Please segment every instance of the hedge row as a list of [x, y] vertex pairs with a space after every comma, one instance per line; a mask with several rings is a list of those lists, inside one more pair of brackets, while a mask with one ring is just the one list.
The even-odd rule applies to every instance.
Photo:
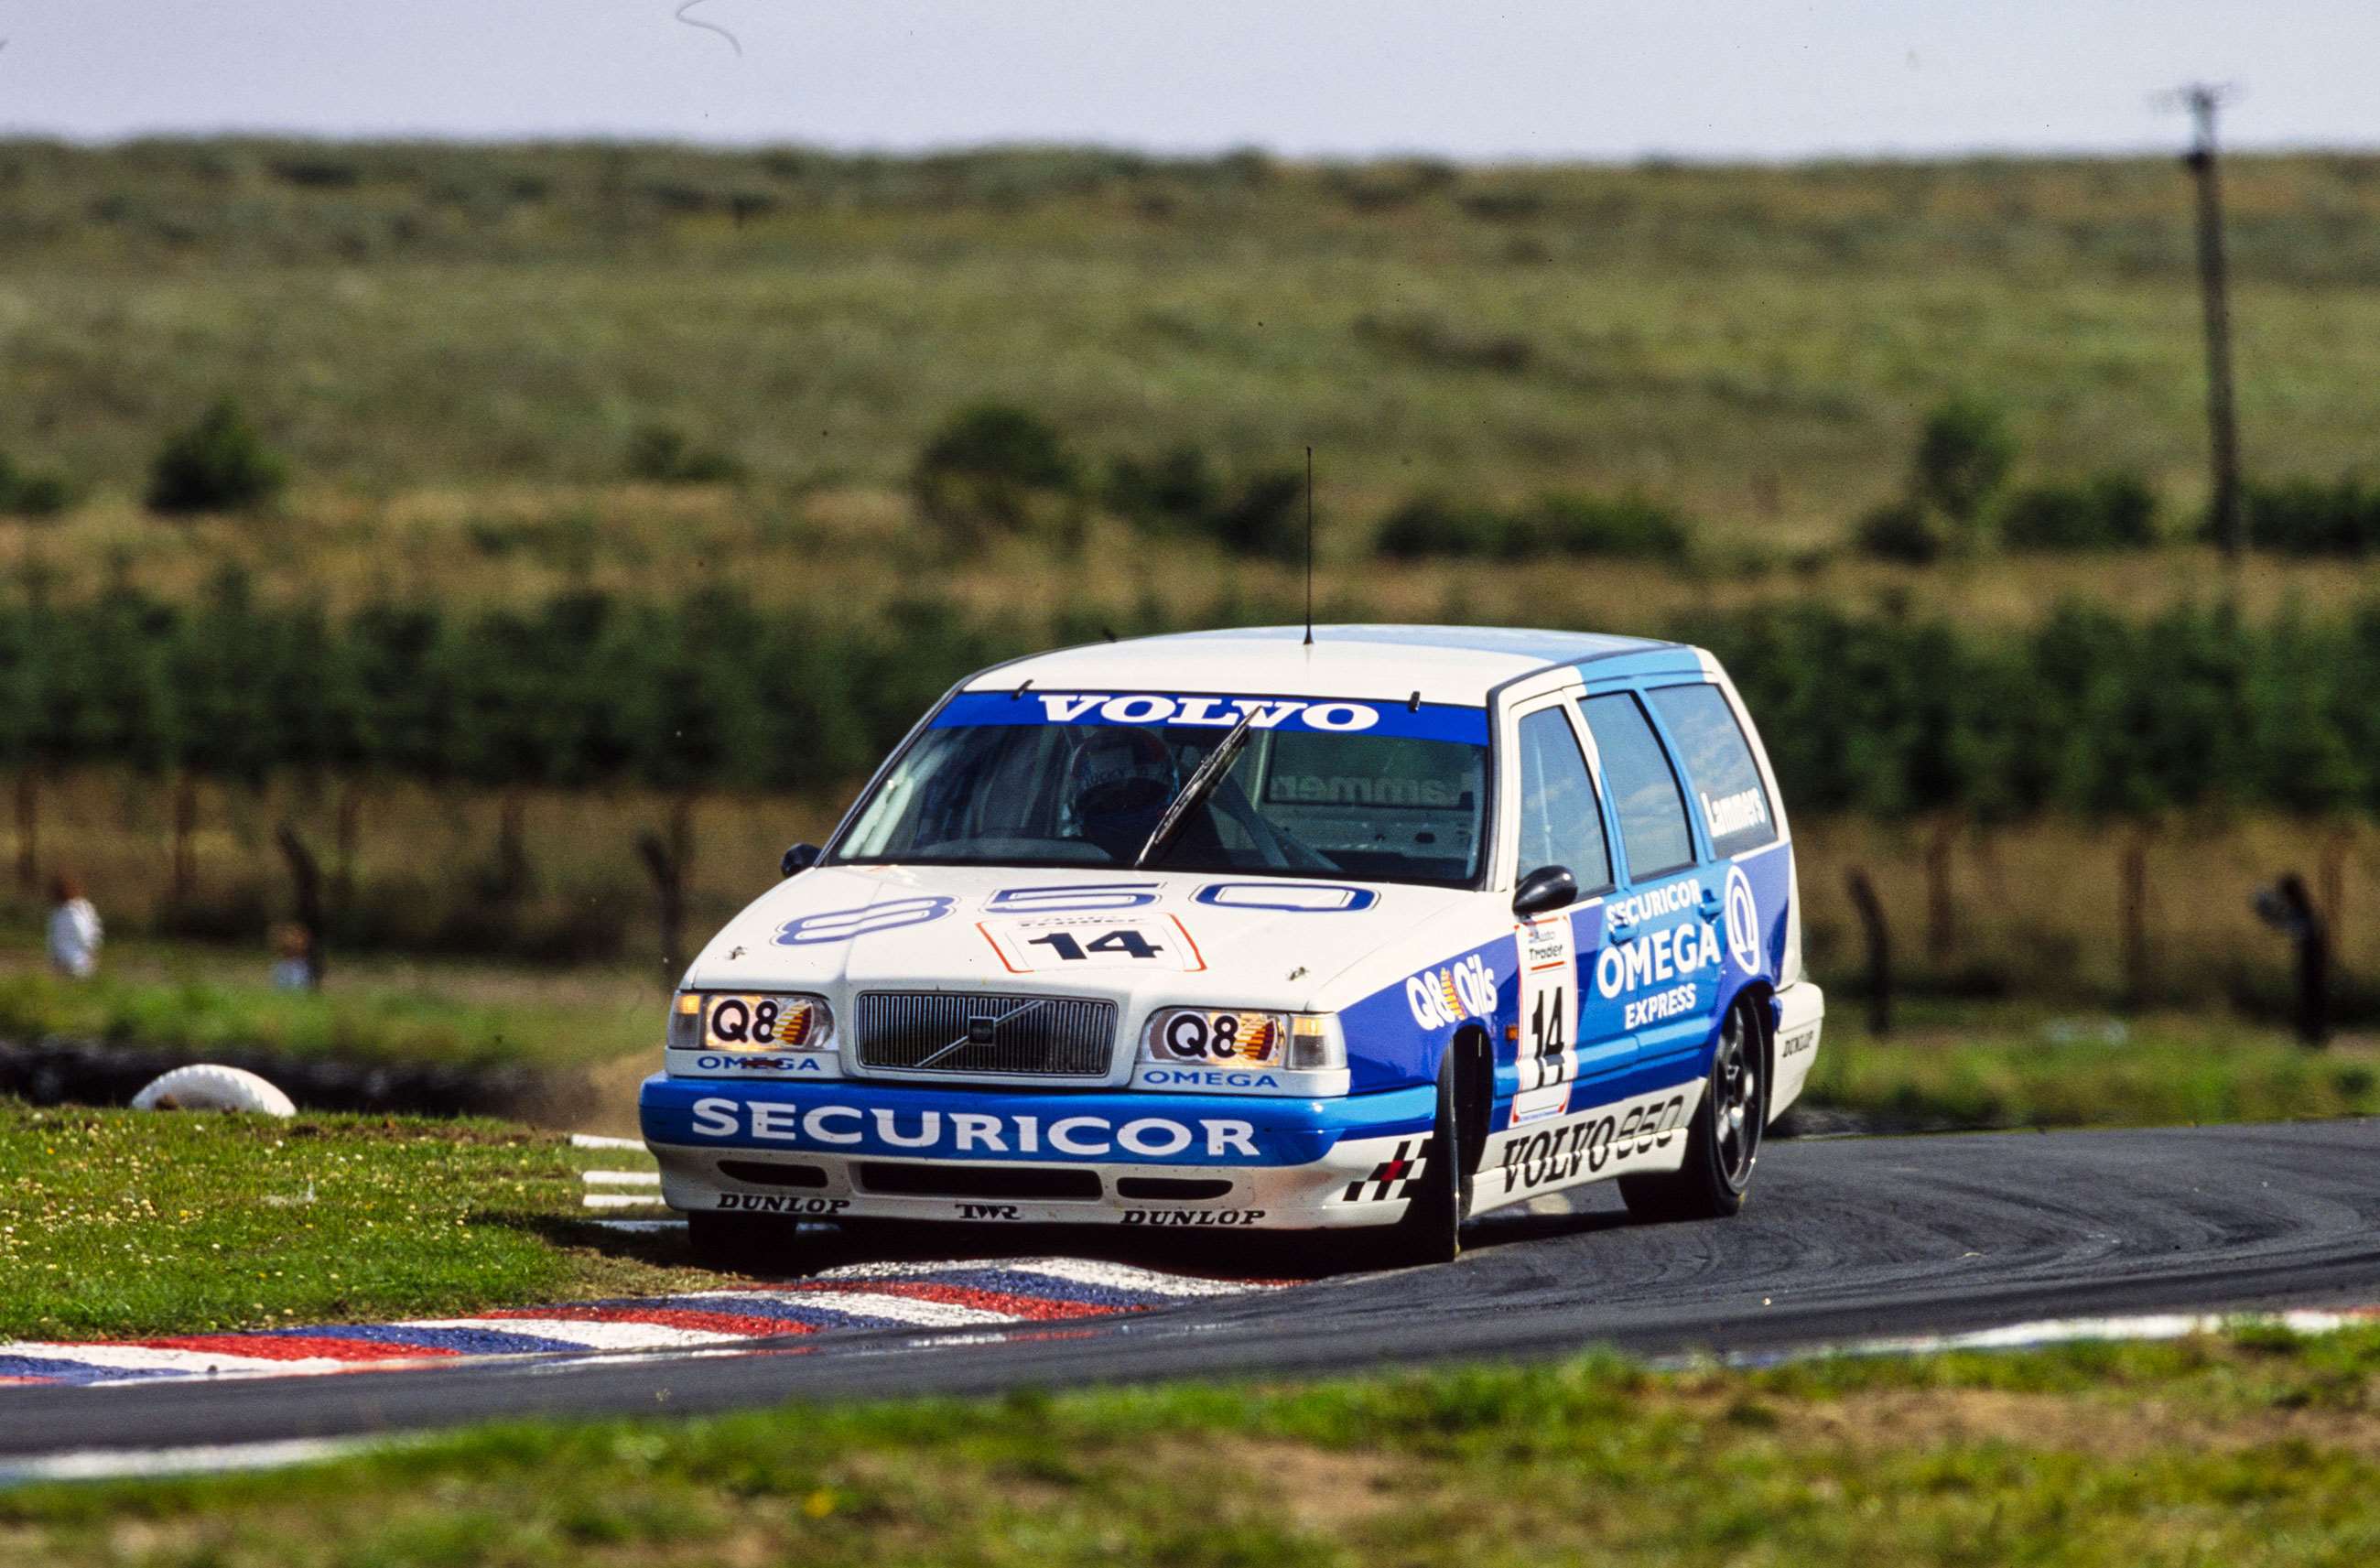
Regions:
[[[173, 607], [126, 590], [79, 604], [0, 603], [0, 767], [115, 763], [241, 782], [288, 770], [392, 775], [481, 786], [832, 789], [862, 775], [954, 677], [1002, 656], [1101, 635], [1098, 622], [978, 624], [937, 600], [912, 600], [864, 624], [712, 592], [666, 603], [573, 593], [527, 614], [382, 606], [343, 619], [256, 603], [234, 585], [194, 606]], [[1894, 816], [1943, 808], [2009, 818], [2050, 808], [2116, 817], [2228, 804], [2310, 814], [2380, 809], [2380, 601], [2350, 614], [2250, 623], [2221, 610], [2179, 609], [2144, 623], [2065, 607], [2023, 630], [1989, 632], [1816, 606], [1779, 606], [1669, 628], [1719, 653], [1745, 690], [1795, 807]], [[1217, 602], [1184, 621], [1219, 625], [1282, 618], [1280, 606]], [[1155, 630], [1166, 617], [1150, 607], [1114, 631]]]

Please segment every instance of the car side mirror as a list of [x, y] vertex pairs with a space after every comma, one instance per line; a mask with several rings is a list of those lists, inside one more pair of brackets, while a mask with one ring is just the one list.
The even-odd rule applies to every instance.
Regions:
[[1514, 895], [1512, 908], [1517, 917], [1525, 918], [1568, 906], [1578, 900], [1579, 891], [1574, 876], [1566, 866], [1543, 866], [1522, 878]]
[[794, 844], [785, 853], [780, 864], [783, 877], [790, 878], [818, 863], [822, 852], [819, 846], [806, 842]]

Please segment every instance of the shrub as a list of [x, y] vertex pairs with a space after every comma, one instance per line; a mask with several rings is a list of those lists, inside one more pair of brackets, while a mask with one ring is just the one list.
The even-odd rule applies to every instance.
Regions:
[[63, 512], [72, 503], [72, 489], [63, 476], [49, 472], [32, 472], [20, 469], [4, 454], [0, 454], [0, 515], [43, 518]]
[[1863, 517], [1855, 526], [1855, 541], [1861, 552], [1876, 558], [1912, 565], [1929, 565], [1946, 553], [1952, 542], [1949, 527], [1937, 511], [1914, 500], [1900, 500], [1882, 505]]
[[1377, 541], [1380, 552], [1393, 557], [1463, 556], [1514, 561], [1556, 555], [1571, 555], [1682, 559], [1691, 541], [1686, 522], [1670, 508], [1638, 497], [1604, 498], [1549, 493], [1513, 513], [1485, 506], [1463, 507], [1434, 493], [1412, 499], [1384, 520]]
[[1685, 520], [1670, 508], [1639, 497], [1601, 498], [1555, 494], [1543, 497], [1519, 516], [1509, 531], [1508, 549], [1521, 556], [1549, 553], [1680, 560], [1686, 554], [1690, 541]]
[[147, 504], [159, 513], [176, 514], [243, 509], [265, 503], [286, 483], [286, 465], [278, 455], [270, 451], [232, 399], [219, 399], [191, 426], [169, 438], [153, 461]]
[[1155, 459], [1145, 461], [1128, 456], [1117, 457], [1111, 465], [1104, 495], [1105, 504], [1119, 516], [1140, 526], [1194, 529], [1221, 504], [1220, 490], [1205, 452], [1195, 444], [1184, 444]]
[[1913, 458], [1911, 498], [1937, 509], [1951, 521], [1963, 527], [1973, 525], [2005, 480], [2017, 451], [2015, 443], [1997, 407], [1975, 398], [1960, 396], [1937, 406], [1925, 419]]
[[670, 483], [735, 482], [746, 477], [744, 465], [732, 455], [717, 449], [697, 448], [683, 431], [668, 426], [654, 425], [637, 431], [628, 444], [625, 467], [631, 477], [654, 482]]
[[1249, 479], [1208, 517], [1208, 532], [1233, 553], [1289, 561], [1302, 560], [1305, 543], [1299, 505], [1304, 485], [1302, 476], [1291, 470], [1277, 470]]
[[[2343, 478], [2331, 485], [2299, 480], [2276, 485], [2244, 486], [2241, 500], [2247, 540], [2252, 547], [2293, 554], [2361, 555], [2380, 548], [2380, 486], [2368, 486], [2354, 478]], [[2216, 523], [2210, 516], [2202, 528], [2202, 537], [2212, 539]]]
[[2009, 496], [1999, 512], [1999, 529], [2005, 544], [2019, 550], [2054, 551], [2151, 548], [2156, 541], [2157, 496], [2143, 480], [2130, 474], [2108, 473], [2080, 483], [2050, 483], [2025, 488]]
[[1139, 527], [1210, 539], [1235, 554], [1291, 560], [1302, 558], [1305, 539], [1297, 519], [1303, 480], [1290, 469], [1259, 474], [1232, 488], [1222, 484], [1203, 450], [1185, 443], [1151, 462], [1123, 456], [1111, 462], [1104, 499], [1111, 509]]
[[991, 532], [1021, 532], [1033, 521], [1037, 499], [1072, 495], [1077, 473], [1076, 462], [1053, 427], [1032, 412], [998, 402], [984, 402], [961, 410], [927, 443], [913, 469], [913, 488], [927, 517], [954, 535], [973, 541]]
[[1504, 557], [1509, 548], [1510, 519], [1488, 509], [1462, 507], [1441, 495], [1425, 494], [1407, 501], [1384, 519], [1375, 541], [1378, 552], [1394, 559], [1415, 559], [1438, 556]]

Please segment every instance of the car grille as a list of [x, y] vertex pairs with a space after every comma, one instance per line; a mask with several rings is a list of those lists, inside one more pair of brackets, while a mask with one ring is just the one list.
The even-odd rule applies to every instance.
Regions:
[[1112, 1002], [1031, 996], [870, 991], [857, 998], [857, 1061], [864, 1067], [962, 1074], [1103, 1077], [1109, 1069], [1116, 1027], [1116, 1006]]

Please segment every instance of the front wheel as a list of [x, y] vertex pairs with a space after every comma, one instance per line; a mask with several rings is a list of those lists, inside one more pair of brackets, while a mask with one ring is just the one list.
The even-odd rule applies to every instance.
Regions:
[[1738, 1000], [1722, 1021], [1715, 1045], [1709, 1082], [1693, 1121], [1683, 1161], [1677, 1172], [1622, 1176], [1618, 1184], [1630, 1212], [1649, 1219], [1719, 1218], [1738, 1213], [1746, 1200], [1766, 1119], [1767, 1097], [1763, 1073], [1762, 1029], [1750, 1000]]
[[1402, 1145], [1372, 1178], [1405, 1183], [1406, 1213], [1391, 1225], [1342, 1233], [1346, 1248], [1355, 1267], [1378, 1270], [1450, 1262], [1459, 1256], [1462, 1210], [1462, 1161], [1455, 1092], [1456, 1052], [1448, 1051], [1439, 1079], [1434, 1128], [1410, 1158], [1403, 1157]]

